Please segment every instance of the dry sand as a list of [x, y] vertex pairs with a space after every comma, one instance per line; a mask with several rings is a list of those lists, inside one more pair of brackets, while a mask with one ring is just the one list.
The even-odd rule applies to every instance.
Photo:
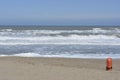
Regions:
[[111, 71], [106, 71], [105, 69], [106, 63], [105, 65], [105, 60], [89, 59], [73, 59], [55, 58], [31, 58], [13, 57], [0, 57], [0, 80], [120, 80], [120, 60], [113, 60], [113, 70]]

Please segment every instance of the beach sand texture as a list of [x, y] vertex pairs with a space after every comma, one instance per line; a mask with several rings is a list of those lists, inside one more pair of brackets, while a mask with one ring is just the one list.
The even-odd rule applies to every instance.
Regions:
[[33, 58], [15, 57], [0, 57], [0, 80], [120, 80], [120, 60], [113, 60], [113, 70], [111, 71], [107, 71], [105, 70], [106, 64], [105, 65], [106, 61], [104, 58], [103, 60], [99, 59], [74, 59], [56, 58]]

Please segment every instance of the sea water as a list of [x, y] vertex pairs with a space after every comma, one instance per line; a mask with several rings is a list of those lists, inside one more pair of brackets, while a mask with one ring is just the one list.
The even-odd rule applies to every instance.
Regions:
[[54, 57], [73, 58], [101, 58], [99, 59], [104, 58], [110, 57], [115, 58], [120, 58], [120, 27], [110, 26], [112, 27], [94, 26], [52, 26], [14, 26], [16, 25], [10, 26], [6, 26], [2, 25], [4, 26], [0, 26], [0, 56], [11, 56], [30, 57]]

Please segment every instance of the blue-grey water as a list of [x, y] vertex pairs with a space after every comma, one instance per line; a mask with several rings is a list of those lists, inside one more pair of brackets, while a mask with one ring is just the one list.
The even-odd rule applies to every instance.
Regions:
[[13, 25], [15, 26], [0, 26], [0, 56], [13, 56], [32, 57], [56, 57], [75, 58], [105, 58], [109, 57], [116, 58], [120, 58], [120, 27], [110, 26], [112, 27], [108, 27], [88, 26], [21, 26], [17, 26]]

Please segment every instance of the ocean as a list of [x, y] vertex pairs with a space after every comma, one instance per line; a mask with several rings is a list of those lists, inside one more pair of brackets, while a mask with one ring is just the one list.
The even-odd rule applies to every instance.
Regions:
[[72, 58], [85, 58], [94, 59], [92, 58], [99, 59], [103, 59], [109, 57], [115, 58], [116, 59], [120, 58], [120, 27], [114, 26], [71, 26], [39, 26], [31, 25], [27, 26], [23, 25], [16, 26], [18, 25], [9, 26], [1, 25], [0, 28], [0, 55], [1, 57], [8, 56], [28, 57], [53, 57]]

